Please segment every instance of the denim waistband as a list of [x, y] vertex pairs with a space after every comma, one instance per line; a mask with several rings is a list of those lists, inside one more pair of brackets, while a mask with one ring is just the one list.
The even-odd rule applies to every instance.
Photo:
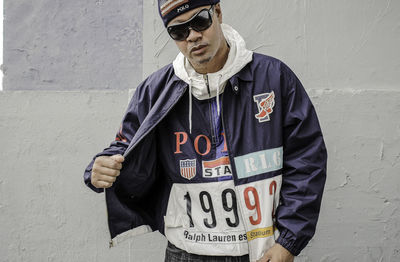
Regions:
[[231, 256], [214, 256], [198, 255], [189, 253], [184, 250], [180, 249], [171, 243], [169, 241], [166, 249], [165, 262], [249, 262], [249, 256], [247, 255], [239, 256], [235, 257]]

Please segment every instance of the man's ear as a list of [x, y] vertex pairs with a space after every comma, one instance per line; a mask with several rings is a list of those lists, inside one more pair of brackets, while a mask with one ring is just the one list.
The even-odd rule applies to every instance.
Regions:
[[222, 12], [221, 8], [220, 3], [219, 3], [215, 5], [214, 9], [217, 16], [218, 20], [221, 25], [222, 21]]

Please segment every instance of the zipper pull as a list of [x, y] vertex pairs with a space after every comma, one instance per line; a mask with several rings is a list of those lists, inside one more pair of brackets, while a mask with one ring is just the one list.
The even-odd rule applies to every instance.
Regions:
[[209, 84], [208, 75], [206, 74], [204, 74], [203, 77], [204, 78], [207, 89], [209, 96], [210, 98], [211, 96], [211, 94]]

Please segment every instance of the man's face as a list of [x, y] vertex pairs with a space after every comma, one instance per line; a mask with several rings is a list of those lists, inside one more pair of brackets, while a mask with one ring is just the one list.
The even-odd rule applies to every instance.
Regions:
[[[225, 40], [221, 27], [222, 19], [222, 15], [220, 6], [218, 3], [214, 8], [212, 17], [213, 21], [212, 25], [207, 29], [200, 32], [191, 29], [188, 37], [182, 41], [174, 41], [184, 56], [189, 60], [193, 67], [207, 67], [208, 64], [213, 63], [217, 53], [222, 48], [222, 44]], [[187, 21], [201, 10], [210, 8], [210, 6], [202, 6], [187, 12], [174, 18], [168, 25], [169, 26]]]

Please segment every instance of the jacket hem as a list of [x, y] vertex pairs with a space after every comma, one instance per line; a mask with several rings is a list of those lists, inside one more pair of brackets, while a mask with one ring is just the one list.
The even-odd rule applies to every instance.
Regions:
[[140, 226], [124, 232], [116, 236], [112, 239], [110, 241], [110, 248], [115, 246], [127, 240], [128, 239], [138, 235], [140, 235], [152, 232], [153, 231], [149, 225], [143, 225], [141, 226]]

